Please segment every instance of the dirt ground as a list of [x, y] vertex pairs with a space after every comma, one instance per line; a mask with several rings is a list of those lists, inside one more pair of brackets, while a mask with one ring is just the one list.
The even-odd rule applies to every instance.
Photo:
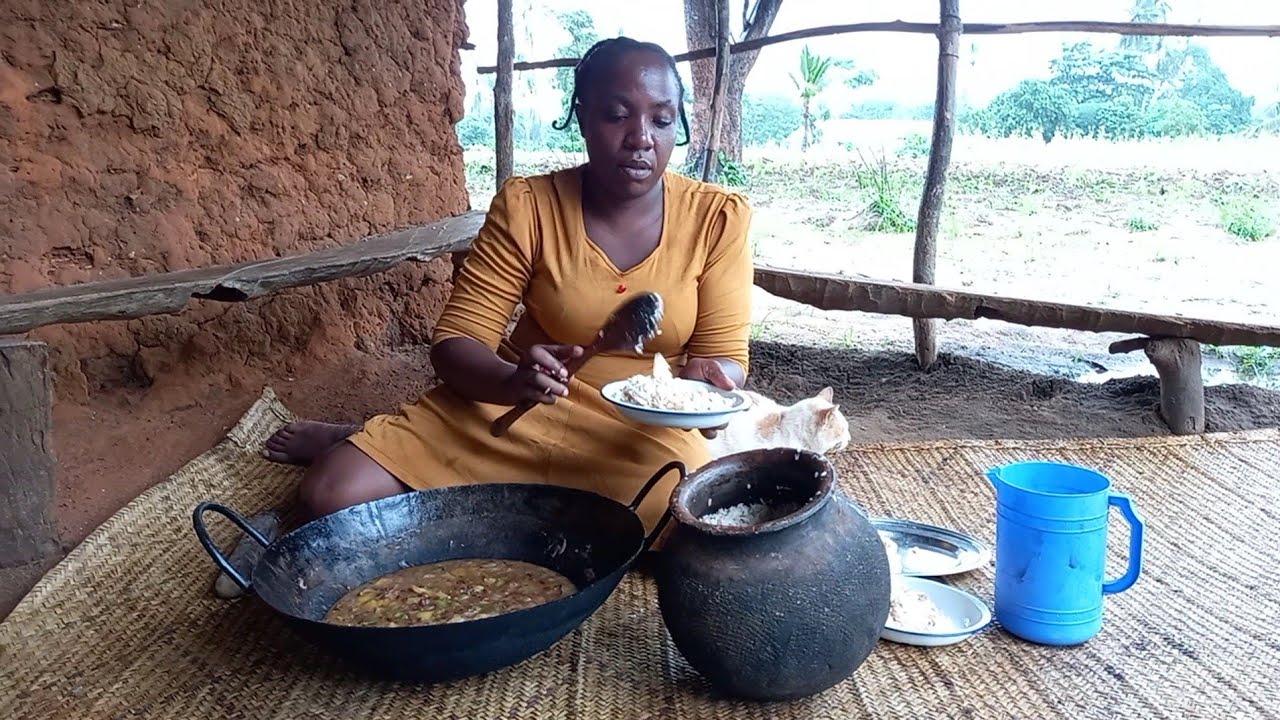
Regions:
[[[978, 360], [945, 355], [932, 372], [921, 372], [907, 353], [797, 346], [761, 340], [753, 343], [754, 365], [751, 387], [789, 402], [832, 385], [857, 442], [955, 438], [1033, 438], [1146, 436], [1168, 433], [1156, 415], [1158, 388], [1153, 378], [1124, 378], [1097, 385], [1009, 369]], [[380, 356], [359, 354], [296, 377], [266, 377], [176, 401], [140, 391], [98, 396], [89, 406], [64, 403], [55, 408], [55, 442], [59, 472], [59, 523], [64, 546], [72, 547], [125, 503], [219, 441], [268, 383], [294, 412], [305, 417], [352, 421], [412, 400], [434, 382], [425, 347], [415, 347]], [[1246, 385], [1223, 385], [1207, 388], [1209, 429], [1223, 431], [1280, 426], [1280, 393]]]

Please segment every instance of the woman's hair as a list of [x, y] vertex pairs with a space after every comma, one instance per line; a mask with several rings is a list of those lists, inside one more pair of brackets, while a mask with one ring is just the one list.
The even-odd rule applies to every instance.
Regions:
[[684, 106], [685, 89], [674, 59], [666, 50], [656, 43], [637, 41], [628, 37], [620, 36], [599, 41], [585, 52], [574, 69], [573, 88], [566, 117], [561, 121], [553, 123], [552, 127], [558, 130], [566, 129], [581, 106], [581, 99], [596, 89], [596, 85], [624, 54], [631, 51], [647, 51], [657, 54], [663, 58], [675, 77], [679, 91], [677, 111], [685, 139], [675, 145], [680, 146], [689, 143], [690, 132]]

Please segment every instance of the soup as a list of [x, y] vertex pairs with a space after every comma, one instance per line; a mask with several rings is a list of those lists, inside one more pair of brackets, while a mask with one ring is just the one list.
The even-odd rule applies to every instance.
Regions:
[[449, 623], [487, 618], [543, 604], [569, 595], [576, 591], [574, 583], [559, 573], [538, 565], [522, 561], [493, 559], [461, 559], [410, 567], [384, 575], [350, 590], [329, 611], [323, 620], [332, 624], [370, 627], [392, 627]]

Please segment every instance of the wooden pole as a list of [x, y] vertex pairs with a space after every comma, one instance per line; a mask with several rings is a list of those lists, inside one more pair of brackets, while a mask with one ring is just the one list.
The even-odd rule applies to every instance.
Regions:
[[704, 151], [702, 181], [706, 182], [710, 180], [713, 170], [718, 168], [717, 157], [720, 138], [724, 117], [724, 108], [730, 59], [730, 19], [729, 0], [719, 0], [718, 4], [716, 61], [712, 99], [710, 111], [711, 119]]
[[497, 36], [498, 52], [497, 74], [494, 91], [495, 143], [495, 177], [496, 189], [500, 189], [505, 181], [513, 174], [514, 162], [514, 112], [512, 96], [514, 57], [513, 0], [498, 0], [498, 32]]
[[[958, 0], [940, 0], [941, 18], [939, 34], [938, 80], [935, 103], [931, 151], [917, 222], [913, 264], [913, 283], [933, 284], [935, 280], [936, 250], [938, 230], [945, 197], [945, 187], [954, 134], [956, 99], [956, 83], [960, 36], [964, 29], [959, 16]], [[916, 358], [921, 368], [927, 370], [935, 364], [938, 352], [936, 319], [913, 319]]]
[[[1004, 35], [1038, 33], [1067, 33], [1072, 32], [1167, 37], [1280, 37], [1280, 25], [1227, 26], [1211, 25], [1110, 22], [1085, 20], [1018, 23], [978, 23], [966, 25], [963, 33], [970, 35]], [[731, 45], [730, 54], [739, 54], [754, 51], [771, 45], [813, 38], [865, 32], [885, 32], [937, 34], [940, 26], [932, 23], [889, 21], [824, 26], [809, 28], [752, 39]], [[521, 71], [575, 66], [579, 58], [556, 58], [547, 60], [523, 62], [514, 65], [514, 69]], [[679, 62], [712, 58], [716, 52], [716, 48], [702, 48], [675, 55], [674, 59]], [[497, 66], [482, 66], [477, 69], [478, 74], [494, 74]]]
[[52, 451], [52, 389], [47, 348], [42, 342], [0, 336], [0, 621], [4, 618], [46, 571], [63, 557], [54, 520], [55, 494], [55, 466]]

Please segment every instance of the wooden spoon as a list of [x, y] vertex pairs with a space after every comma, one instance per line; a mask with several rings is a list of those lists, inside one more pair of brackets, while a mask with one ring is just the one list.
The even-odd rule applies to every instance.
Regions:
[[[663, 303], [660, 295], [652, 292], [645, 292], [633, 296], [618, 307], [606, 322], [594, 341], [584, 349], [583, 354], [566, 362], [565, 367], [571, 377], [592, 357], [602, 352], [629, 349], [638, 354], [642, 352], [645, 342], [658, 335], [663, 314]], [[490, 432], [493, 437], [501, 437], [518, 418], [540, 403], [536, 401], [524, 401], [491, 423]]]

